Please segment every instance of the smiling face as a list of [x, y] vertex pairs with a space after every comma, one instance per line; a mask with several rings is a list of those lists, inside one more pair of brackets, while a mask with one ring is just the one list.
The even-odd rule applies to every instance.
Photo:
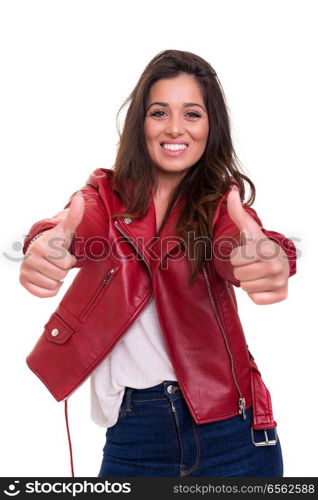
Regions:
[[205, 149], [208, 137], [209, 127], [208, 115], [204, 103], [200, 86], [192, 75], [182, 74], [173, 78], [157, 80], [152, 86], [149, 93], [144, 124], [145, 138], [149, 155], [160, 170], [166, 173], [183, 174], [201, 157]]

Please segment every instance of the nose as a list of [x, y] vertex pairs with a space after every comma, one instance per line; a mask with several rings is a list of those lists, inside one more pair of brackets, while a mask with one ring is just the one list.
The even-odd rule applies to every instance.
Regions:
[[179, 117], [175, 115], [176, 116], [171, 116], [167, 122], [165, 132], [170, 135], [178, 135], [184, 133], [184, 127], [182, 118]]

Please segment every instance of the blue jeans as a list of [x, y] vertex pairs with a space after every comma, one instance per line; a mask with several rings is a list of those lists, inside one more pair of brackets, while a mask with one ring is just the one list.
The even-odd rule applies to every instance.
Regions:
[[[196, 424], [193, 419], [178, 385], [177, 381], [165, 381], [161, 384], [145, 389], [126, 388], [117, 423], [106, 430], [106, 443], [103, 450], [103, 459], [98, 477], [152, 477], [159, 476], [178, 477], [182, 476], [203, 477], [283, 477], [283, 462], [281, 448], [278, 435], [276, 445], [254, 446], [251, 436], [252, 406], [246, 410], [246, 420], [240, 415], [219, 421], [203, 424]], [[264, 431], [256, 430], [253, 437], [256, 442], [264, 441]], [[268, 429], [267, 433], [270, 440], [274, 439], [274, 429]]]

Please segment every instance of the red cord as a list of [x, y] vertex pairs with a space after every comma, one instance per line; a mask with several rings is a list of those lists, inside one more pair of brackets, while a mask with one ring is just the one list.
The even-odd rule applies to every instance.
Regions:
[[73, 458], [72, 451], [72, 447], [70, 435], [68, 419], [68, 415], [67, 398], [65, 401], [65, 416], [67, 432], [69, 445], [70, 458], [71, 468], [71, 473], [72, 477], [75, 477], [74, 473]]

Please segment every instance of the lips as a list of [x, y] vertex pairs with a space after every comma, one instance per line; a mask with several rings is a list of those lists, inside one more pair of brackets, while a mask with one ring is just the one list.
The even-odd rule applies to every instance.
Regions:
[[[162, 151], [162, 154], [172, 158], [175, 157], [179, 157], [185, 154], [188, 148], [188, 145], [185, 143], [173, 143], [169, 142], [171, 143], [162, 143], [161, 147]], [[177, 148], [175, 147], [171, 147], [173, 145], [178, 145], [176, 144], [181, 144], [187, 147], [183, 147]], [[165, 144], [169, 144], [170, 147], [164, 147], [162, 146]]]

